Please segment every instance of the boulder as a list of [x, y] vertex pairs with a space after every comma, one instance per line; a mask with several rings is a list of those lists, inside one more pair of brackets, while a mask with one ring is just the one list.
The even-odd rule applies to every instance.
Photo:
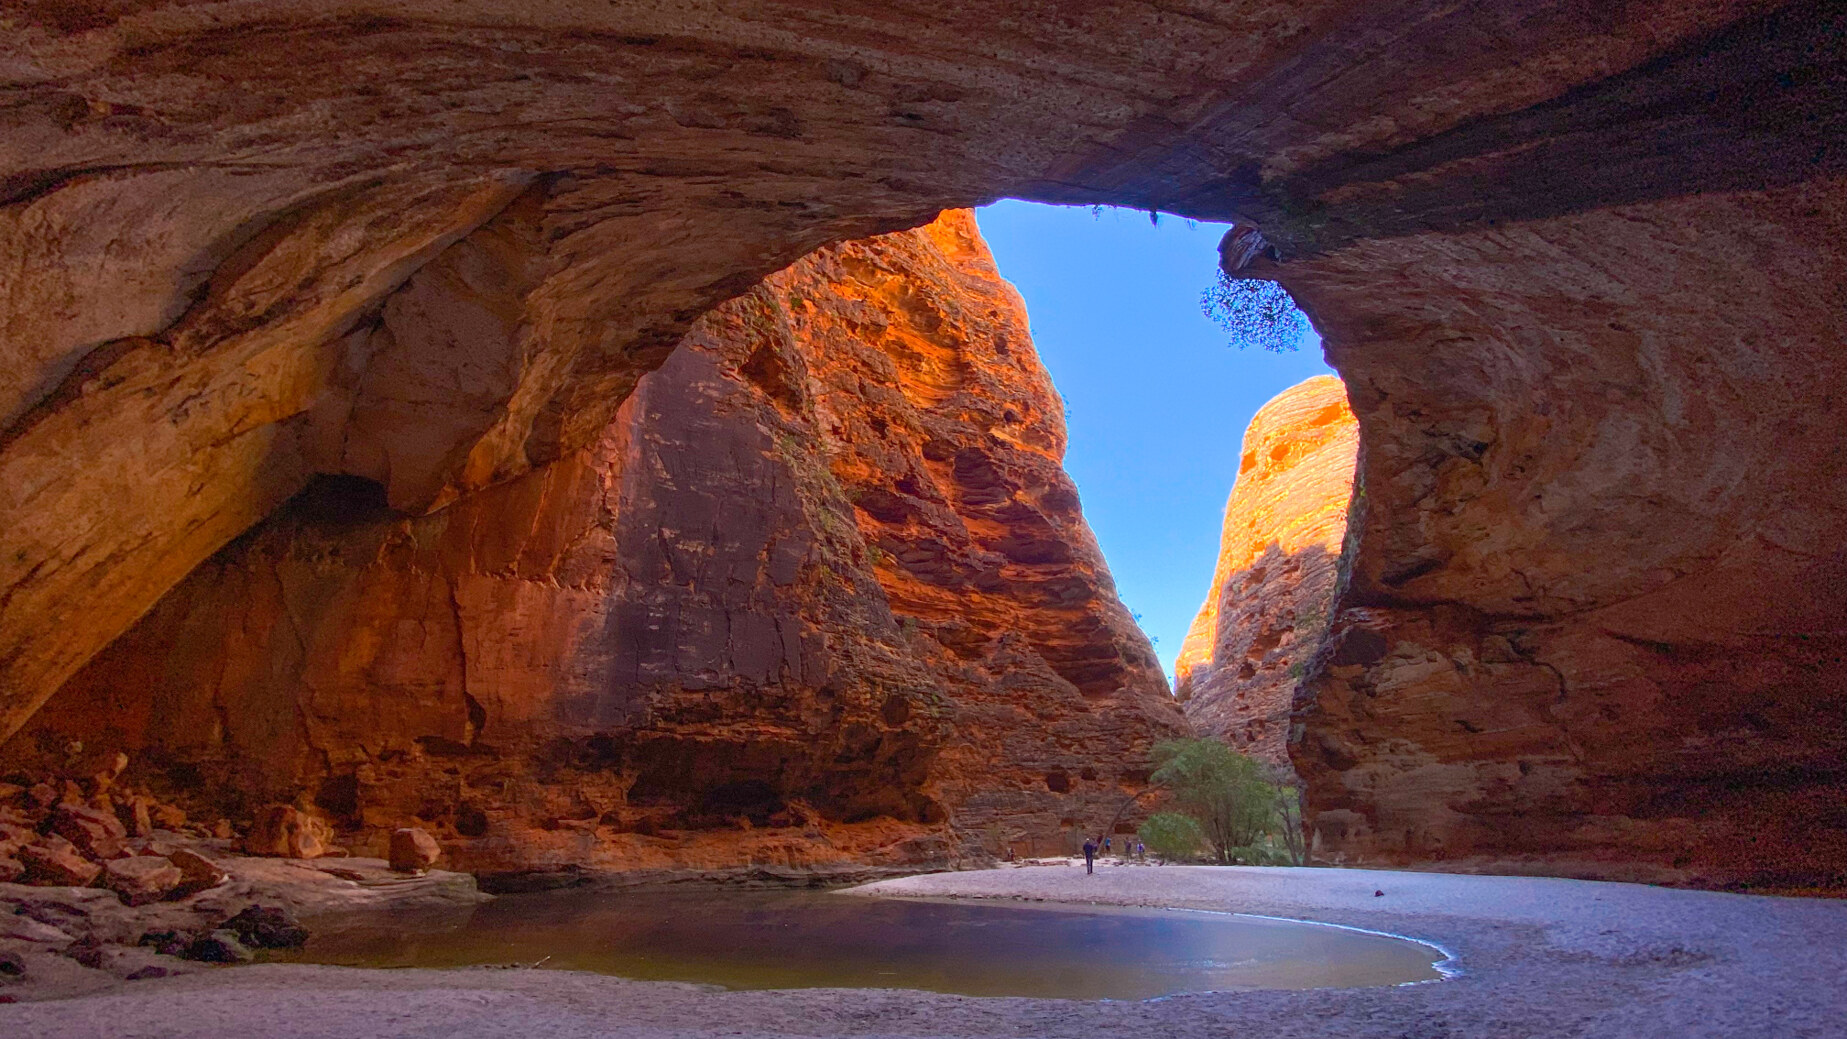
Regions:
[[121, 855], [128, 832], [115, 814], [84, 805], [66, 803], [59, 806], [53, 815], [50, 828], [53, 833], [67, 840], [88, 856], [97, 859], [108, 859]]
[[109, 961], [109, 948], [94, 935], [87, 935], [62, 951], [65, 956], [83, 966], [95, 970], [104, 969]]
[[176, 849], [167, 854], [167, 859], [179, 869], [182, 877], [179, 889], [181, 893], [188, 894], [218, 886], [229, 879], [229, 874], [218, 863], [190, 849]]
[[316, 831], [317, 827], [311, 817], [289, 805], [272, 805], [258, 813], [257, 819], [242, 844], [245, 853], [261, 856], [309, 859], [319, 857], [325, 853], [325, 848]]
[[394, 831], [391, 837], [388, 856], [390, 868], [397, 872], [418, 873], [425, 871], [437, 861], [441, 854], [439, 843], [426, 831], [420, 828], [401, 828]]
[[301, 947], [307, 940], [310, 933], [281, 908], [269, 906], [250, 906], [222, 924], [222, 929], [235, 935], [241, 943], [251, 948], [272, 949]]
[[20, 848], [18, 858], [25, 868], [24, 879], [30, 884], [88, 887], [102, 870], [102, 866], [85, 858], [71, 842], [52, 835], [37, 843]]
[[115, 803], [116, 815], [130, 837], [145, 837], [150, 835], [154, 828], [151, 811], [152, 803], [150, 799], [144, 796], [133, 796]]
[[185, 811], [175, 806], [162, 803], [154, 803], [150, 809], [150, 816], [152, 824], [156, 828], [176, 831], [186, 826], [188, 820]]
[[183, 958], [210, 963], [248, 963], [255, 957], [250, 949], [244, 945], [231, 930], [217, 929], [193, 939], [179, 952]]
[[183, 871], [166, 857], [139, 856], [114, 860], [104, 866], [102, 884], [117, 894], [126, 905], [135, 906], [163, 900], [173, 893], [183, 882]]

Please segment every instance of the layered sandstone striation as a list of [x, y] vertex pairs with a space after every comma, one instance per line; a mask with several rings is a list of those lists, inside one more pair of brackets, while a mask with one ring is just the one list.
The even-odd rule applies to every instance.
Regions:
[[[1060, 461], [1065, 440], [1059, 401], [1035, 355], [1019, 297], [1000, 279], [968, 213], [954, 212], [919, 230], [824, 249], [703, 319], [662, 369], [648, 375], [593, 446], [424, 518], [395, 516], [388, 485], [354, 477], [324, 479], [199, 570], [81, 673], [5, 749], [15, 764], [49, 757], [71, 742], [130, 749], [163, 791], [241, 820], [293, 800], [338, 826], [342, 842], [382, 855], [394, 829], [420, 824], [437, 832], [449, 861], [476, 869], [937, 863], [1001, 852], [1063, 849], [1072, 833], [1103, 824], [1145, 772], [1149, 744], [1181, 724], [1149, 644], [1121, 605]], [[497, 273], [522, 266], [518, 237], [506, 236], [450, 266], [451, 321], [485, 320], [501, 278], [466, 279], [492, 249]]]
[[239, 5], [18, 3], [0, 48], [0, 733], [13, 730], [201, 563], [322, 477], [373, 480], [406, 516], [457, 505], [571, 456], [603, 435], [621, 401], [705, 313], [820, 245], [909, 227], [996, 196], [1121, 205], [1256, 224], [1276, 247], [1259, 255], [1314, 316], [1362, 425], [1364, 504], [1329, 665], [1304, 691], [1297, 761], [1328, 853], [1411, 862], [1508, 861], [1608, 873], [1638, 862], [1696, 879], [1844, 884], [1847, 693], [1842, 439], [1847, 81], [1839, 6], [1817, 0], [1692, 0], [1213, 4], [937, 4], [647, 3], [253, 0]]
[[[1305, 734], [1291, 754], [1304, 777], [1325, 855], [1348, 860], [1795, 888], [1847, 885], [1847, 833], [1837, 809], [1847, 795], [1847, 503], [1839, 435], [1847, 425], [1847, 368], [1837, 362], [1847, 328], [1838, 273], [1847, 259], [1846, 181], [1718, 194], [1531, 222], [1518, 228], [1417, 236], [1344, 249], [1287, 280], [1319, 318], [1361, 423], [1363, 506], [1356, 512], [1349, 587], [1299, 706]], [[1356, 278], [1384, 269], [1403, 271], [1400, 290], [1332, 309], [1322, 302]], [[1760, 259], [1740, 269], [1740, 249]]]
[[1225, 508], [1220, 551], [1210, 589], [1176, 662], [1176, 691], [1191, 722], [1200, 730], [1277, 765], [1285, 764], [1295, 689], [1319, 646], [1333, 605], [1358, 446], [1358, 430], [1341, 381], [1333, 376], [1317, 376], [1281, 393], [1257, 411], [1244, 435], [1237, 479]]

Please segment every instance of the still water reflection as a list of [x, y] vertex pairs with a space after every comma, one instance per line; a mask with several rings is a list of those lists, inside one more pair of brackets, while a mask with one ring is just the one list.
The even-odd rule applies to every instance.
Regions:
[[809, 891], [666, 890], [568, 891], [502, 896], [448, 929], [420, 931], [410, 920], [378, 921], [351, 930], [321, 930], [293, 960], [359, 966], [449, 967], [521, 963], [647, 979], [705, 983], [736, 989], [827, 987], [906, 988], [985, 996], [1027, 996], [1084, 999], [1140, 999], [1180, 992], [1246, 987], [1302, 988], [1388, 985], [1439, 978], [1432, 947], [1391, 937], [1290, 921], [1151, 909], [875, 898]]

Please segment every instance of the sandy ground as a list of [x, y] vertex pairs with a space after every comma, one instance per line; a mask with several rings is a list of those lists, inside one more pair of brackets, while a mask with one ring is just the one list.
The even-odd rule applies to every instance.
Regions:
[[1090, 877], [1080, 868], [1049, 866], [911, 877], [858, 888], [858, 893], [1020, 898], [1234, 910], [1355, 925], [1428, 940], [1455, 952], [1464, 974], [1451, 980], [1392, 988], [1184, 995], [1137, 1003], [975, 998], [883, 990], [731, 992], [547, 970], [382, 971], [300, 966], [243, 967], [134, 983], [112, 993], [52, 1002], [0, 1006], [0, 1037], [76, 1039], [179, 1036], [376, 1037], [811, 1036], [1265, 1037], [1376, 1037], [1382, 1039], [1577, 1037], [1847, 1037], [1847, 902], [1730, 895], [1564, 880], [1341, 870], [1106, 866]]

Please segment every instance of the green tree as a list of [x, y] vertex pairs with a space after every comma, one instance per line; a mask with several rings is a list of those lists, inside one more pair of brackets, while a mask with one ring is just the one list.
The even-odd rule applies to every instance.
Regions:
[[1203, 832], [1191, 816], [1175, 812], [1154, 813], [1143, 823], [1138, 833], [1139, 839], [1161, 859], [1169, 861], [1184, 861], [1193, 857], [1206, 842]]
[[1268, 839], [1277, 828], [1279, 799], [1278, 787], [1269, 781], [1270, 769], [1264, 764], [1211, 739], [1185, 739], [1162, 742], [1153, 749], [1156, 767], [1151, 780], [1169, 791], [1178, 808], [1195, 821], [1219, 863], [1268, 861], [1272, 856], [1267, 849]]

